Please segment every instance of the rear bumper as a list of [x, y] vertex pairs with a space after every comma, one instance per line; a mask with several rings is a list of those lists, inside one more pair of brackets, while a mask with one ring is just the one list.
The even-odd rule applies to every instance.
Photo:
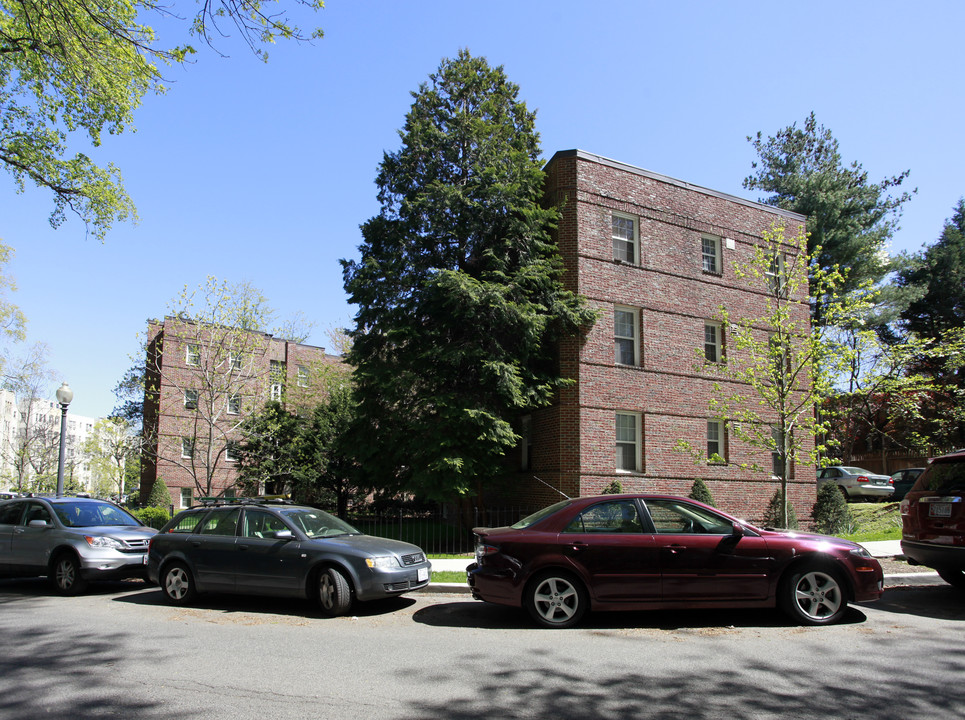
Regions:
[[952, 570], [965, 569], [965, 547], [959, 546], [943, 545], [915, 541], [901, 540], [902, 551], [911, 563], [935, 569], [947, 569]]

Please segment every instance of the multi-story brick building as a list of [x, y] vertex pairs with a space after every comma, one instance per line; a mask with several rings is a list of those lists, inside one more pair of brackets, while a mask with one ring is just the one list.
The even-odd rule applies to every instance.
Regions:
[[[618, 479], [625, 491], [656, 491], [687, 495], [696, 476], [705, 479], [719, 507], [759, 521], [779, 484], [775, 476], [738, 467], [750, 463], [772, 468], [771, 453], [735, 441], [726, 423], [716, 420], [708, 409], [715, 377], [701, 363], [720, 361], [727, 345], [716, 313], [722, 304], [735, 317], [762, 317], [767, 288], [756, 288], [734, 278], [733, 262], [746, 260], [764, 232], [777, 223], [793, 233], [805, 223], [802, 216], [683, 182], [582, 151], [562, 151], [547, 164], [547, 201], [563, 208], [557, 236], [566, 271], [564, 283], [601, 312], [598, 321], [586, 337], [567, 340], [560, 349], [561, 373], [577, 382], [560, 392], [557, 403], [521, 419], [520, 497], [540, 504], [560, 499], [553, 487], [570, 496], [598, 493]], [[814, 498], [814, 468], [798, 467], [789, 483], [789, 497], [800, 515], [807, 513]], [[693, 456], [674, 448], [681, 439], [720, 456], [725, 462], [695, 464]], [[806, 322], [809, 310], [806, 296], [796, 298], [795, 312]]]
[[142, 459], [141, 496], [145, 502], [156, 479], [167, 485], [174, 508], [188, 507], [197, 496], [233, 496], [237, 473], [233, 448], [241, 438], [239, 428], [245, 417], [259, 410], [267, 400], [279, 400], [289, 407], [304, 406], [318, 400], [324, 391], [325, 373], [341, 371], [341, 358], [326, 354], [323, 348], [290, 342], [265, 333], [169, 317], [148, 324], [145, 383], [144, 420], [145, 451]]

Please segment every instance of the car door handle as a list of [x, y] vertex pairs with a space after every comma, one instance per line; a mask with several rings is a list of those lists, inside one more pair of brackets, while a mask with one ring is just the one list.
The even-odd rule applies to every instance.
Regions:
[[238, 545], [238, 547], [239, 551], [243, 551], [247, 550], [249, 546], [245, 545]]
[[575, 542], [570, 545], [574, 551], [581, 552], [588, 548], [588, 544], [583, 542]]
[[201, 546], [201, 542], [199, 541], [192, 541], [191, 544], [193, 547], [197, 548]]
[[686, 545], [680, 544], [674, 544], [663, 547], [663, 548], [671, 553], [669, 554], [677, 554], [679, 550], [683, 550], [686, 549]]

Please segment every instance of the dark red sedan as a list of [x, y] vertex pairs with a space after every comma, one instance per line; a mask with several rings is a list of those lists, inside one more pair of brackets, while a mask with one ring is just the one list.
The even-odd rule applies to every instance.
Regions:
[[561, 628], [576, 625], [587, 611], [630, 610], [672, 608], [780, 607], [798, 622], [809, 625], [831, 624], [842, 618], [848, 603], [878, 600], [884, 587], [881, 565], [859, 544], [837, 538], [798, 532], [761, 529], [693, 500], [661, 495], [604, 495], [562, 501], [507, 527], [473, 529], [477, 539], [476, 562], [468, 567], [468, 581], [475, 599], [526, 608], [537, 624]]

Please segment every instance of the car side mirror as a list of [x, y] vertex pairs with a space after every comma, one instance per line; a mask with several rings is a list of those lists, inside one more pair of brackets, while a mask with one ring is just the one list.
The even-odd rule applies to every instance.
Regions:
[[743, 527], [740, 523], [734, 522], [732, 526], [732, 537], [739, 538], [744, 536], [744, 531]]
[[282, 530], [274, 533], [274, 539], [281, 540], [290, 541], [295, 539], [293, 533], [289, 530]]
[[44, 520], [40, 519], [34, 519], [28, 522], [28, 527], [39, 528], [45, 528], [49, 526], [48, 522]]

